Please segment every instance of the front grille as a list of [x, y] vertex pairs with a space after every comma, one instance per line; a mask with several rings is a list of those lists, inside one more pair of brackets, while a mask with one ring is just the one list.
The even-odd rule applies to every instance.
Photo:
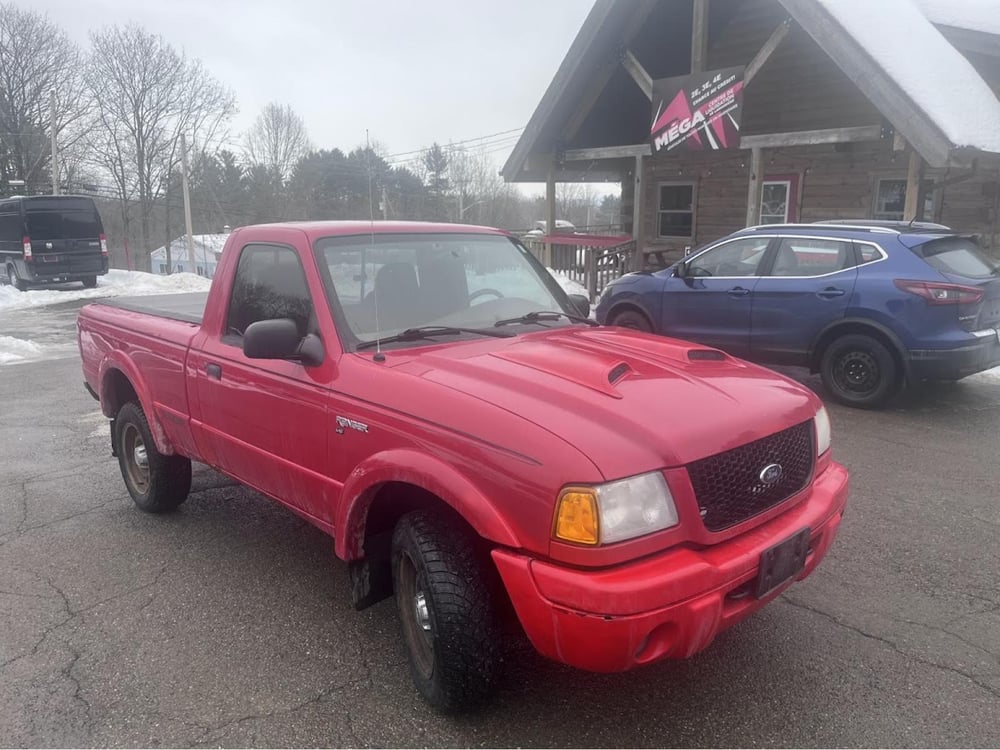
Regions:
[[[750, 518], [774, 506], [803, 489], [812, 475], [815, 457], [811, 420], [731, 450], [691, 463], [687, 467], [705, 527], [710, 531], [717, 532]], [[768, 485], [761, 476], [765, 468], [775, 464], [781, 467], [780, 478]]]

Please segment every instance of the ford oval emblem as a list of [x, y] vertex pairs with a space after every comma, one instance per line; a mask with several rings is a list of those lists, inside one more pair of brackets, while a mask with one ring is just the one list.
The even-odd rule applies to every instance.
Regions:
[[759, 478], [762, 483], [768, 485], [773, 485], [780, 481], [783, 475], [783, 469], [781, 465], [774, 463], [766, 466], [759, 472]]

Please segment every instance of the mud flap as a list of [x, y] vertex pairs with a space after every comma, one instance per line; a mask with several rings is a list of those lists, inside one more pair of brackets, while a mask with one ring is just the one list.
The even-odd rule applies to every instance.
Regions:
[[393, 592], [391, 564], [391, 550], [392, 530], [368, 537], [365, 541], [364, 549], [365, 555], [363, 559], [350, 562], [348, 566], [351, 586], [353, 604], [356, 610], [361, 610], [391, 596]]

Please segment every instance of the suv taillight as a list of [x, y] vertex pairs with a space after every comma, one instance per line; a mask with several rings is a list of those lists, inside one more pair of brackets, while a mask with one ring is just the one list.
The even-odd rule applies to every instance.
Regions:
[[971, 304], [976, 304], [982, 301], [984, 293], [980, 288], [956, 284], [897, 279], [893, 282], [899, 289], [924, 298], [929, 304], [936, 305]]
[[105, 233], [100, 233], [100, 241], [101, 255], [107, 257], [108, 255], [108, 251], [106, 237]]
[[30, 237], [25, 236], [22, 240], [23, 257], [25, 261], [31, 260], [33, 256], [32, 257], [32, 252], [31, 241]]

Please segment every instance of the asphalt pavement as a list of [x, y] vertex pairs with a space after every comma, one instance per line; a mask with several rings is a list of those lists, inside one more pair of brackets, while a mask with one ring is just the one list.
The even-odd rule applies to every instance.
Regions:
[[[512, 650], [496, 703], [477, 715], [444, 717], [423, 704], [411, 684], [392, 601], [355, 613], [350, 603], [346, 566], [334, 557], [331, 539], [266, 499], [200, 466], [192, 494], [178, 513], [158, 518], [137, 511], [126, 493], [98, 406], [84, 390], [77, 358], [0, 366], [0, 746], [800, 746], [1000, 746], [1000, 450], [1000, 384], [961, 383], [913, 394], [883, 413], [832, 408], [835, 454], [852, 472], [852, 494], [839, 538], [819, 571], [693, 658], [615, 675], [586, 674], [549, 662], [522, 645]], [[21, 335], [44, 323], [54, 348], [71, 340], [76, 303], [53, 309], [0, 313], [0, 334]]]

